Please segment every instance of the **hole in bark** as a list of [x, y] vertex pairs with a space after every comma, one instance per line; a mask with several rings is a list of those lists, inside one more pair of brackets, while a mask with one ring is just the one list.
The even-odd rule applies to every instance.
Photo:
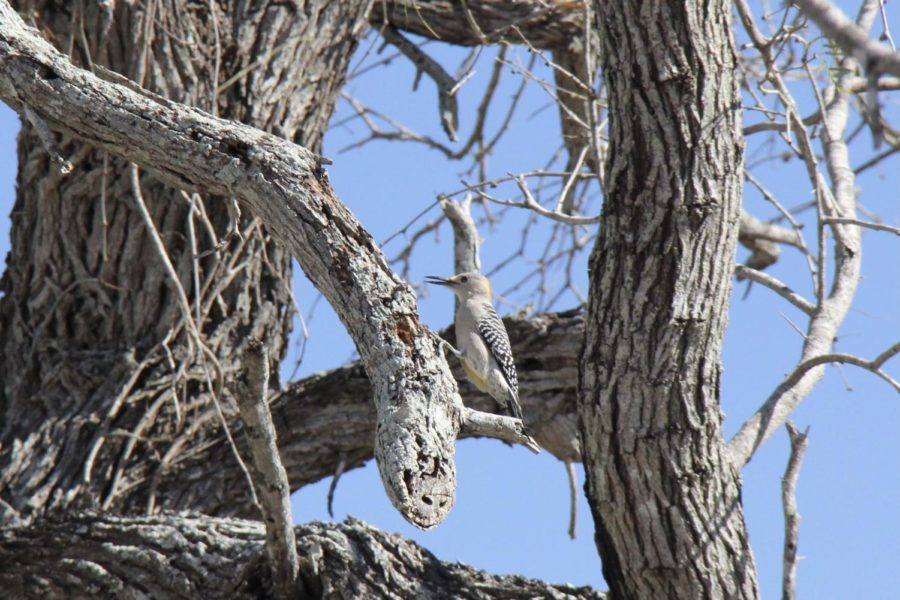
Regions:
[[403, 470], [403, 477], [404, 483], [408, 493], [412, 494], [413, 488], [413, 473], [408, 469]]
[[426, 504], [430, 506], [434, 504], [433, 500], [429, 495], [428, 497], [427, 495], [422, 497], [422, 501]]
[[51, 68], [42, 65], [38, 69], [38, 73], [40, 77], [46, 81], [52, 81], [60, 78], [59, 74]]

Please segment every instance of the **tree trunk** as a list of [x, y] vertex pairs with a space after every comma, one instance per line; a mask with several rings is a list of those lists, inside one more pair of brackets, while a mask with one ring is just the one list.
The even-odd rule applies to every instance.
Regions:
[[[187, 507], [212, 513], [227, 513], [247, 504], [223, 504], [222, 478], [210, 477], [185, 485], [183, 477], [208, 443], [222, 443], [221, 421], [208, 393], [214, 388], [227, 417], [233, 412], [220, 387], [237, 371], [240, 345], [252, 335], [267, 340], [274, 362], [282, 357], [291, 320], [290, 257], [255, 220], [230, 213], [228, 199], [188, 196], [146, 175], [140, 178], [140, 191], [187, 298], [205, 351], [191, 337], [178, 296], [136, 203], [129, 164], [77, 142], [63, 141], [61, 147], [76, 169], [66, 176], [58, 173], [33, 129], [26, 124], [20, 134], [18, 191], [12, 219], [12, 247], [0, 288], [0, 412], [4, 419], [0, 435], [0, 519], [26, 521], [49, 510], [89, 506], [129, 511]], [[369, 2], [230, 2], [188, 3], [176, 0], [104, 3], [21, 0], [15, 8], [84, 67], [111, 69], [168, 98], [265, 129], [317, 150], [358, 38], [365, 28]], [[201, 351], [218, 362], [218, 373], [202, 368]], [[235, 463], [234, 455], [225, 452], [223, 460]], [[238, 471], [226, 463], [221, 473]]]
[[594, 3], [602, 42], [603, 74], [609, 98], [610, 142], [600, 236], [590, 258], [591, 281], [581, 362], [579, 404], [588, 495], [596, 525], [596, 541], [613, 598], [756, 598], [758, 589], [742, 511], [739, 476], [731, 465], [723, 443], [719, 402], [721, 347], [726, 325], [740, 210], [742, 151], [736, 57], [731, 36], [731, 4], [721, 0], [709, 3], [622, 0]]

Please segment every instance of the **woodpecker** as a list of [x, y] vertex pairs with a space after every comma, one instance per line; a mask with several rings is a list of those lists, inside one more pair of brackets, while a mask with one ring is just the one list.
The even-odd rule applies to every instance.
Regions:
[[445, 286], [452, 290], [459, 300], [455, 318], [455, 330], [458, 349], [454, 351], [460, 359], [464, 370], [472, 383], [481, 391], [488, 394], [508, 410], [511, 415], [522, 421], [523, 416], [519, 403], [517, 373], [506, 328], [492, 305], [492, 292], [489, 280], [480, 273], [473, 271], [446, 278], [431, 276], [426, 277], [427, 283]]

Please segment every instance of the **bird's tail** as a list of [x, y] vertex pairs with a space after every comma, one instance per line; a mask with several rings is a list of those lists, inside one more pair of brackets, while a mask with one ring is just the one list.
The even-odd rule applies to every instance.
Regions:
[[518, 401], [517, 395], [509, 395], [507, 402], [507, 410], [510, 414], [512, 416], [520, 420], [522, 424], [522, 431], [526, 438], [525, 446], [533, 452], [539, 453], [541, 447], [533, 437], [529, 429], [525, 423], [521, 407]]
[[522, 411], [518, 400], [513, 397], [509, 397], [507, 404], [507, 409], [510, 415], [516, 418], [524, 421]]
[[509, 395], [507, 402], [507, 410], [510, 415], [518, 419], [522, 422], [523, 431], [526, 435], [530, 435], [527, 427], [525, 424], [524, 417], [518, 399], [513, 395]]

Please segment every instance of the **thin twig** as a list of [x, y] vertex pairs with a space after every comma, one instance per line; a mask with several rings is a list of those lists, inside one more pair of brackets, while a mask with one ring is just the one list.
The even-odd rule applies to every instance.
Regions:
[[759, 283], [772, 290], [808, 315], [812, 316], [816, 309], [816, 306], [791, 289], [786, 285], [774, 277], [765, 273], [744, 265], [739, 264], [735, 266], [735, 271], [739, 279], [747, 279]]
[[785, 523], [785, 531], [783, 557], [782, 600], [794, 600], [796, 592], [797, 557], [800, 517], [797, 509], [796, 488], [800, 467], [804, 452], [807, 446], [807, 431], [800, 433], [790, 420], [785, 425], [790, 438], [790, 455], [782, 481], [782, 499]]
[[565, 461], [564, 463], [567, 475], [569, 485], [570, 499], [569, 521], [568, 534], [570, 538], [574, 540], [576, 536], [577, 498], [578, 500], [577, 489], [577, 478], [574, 463], [570, 461]]
[[235, 388], [235, 395], [243, 422], [254, 469], [254, 481], [266, 530], [266, 550], [271, 562], [273, 586], [276, 598], [292, 598], [297, 596], [296, 584], [299, 566], [291, 507], [290, 490], [286, 472], [279, 456], [276, 433], [267, 401], [268, 393], [269, 365], [267, 348], [258, 338], [250, 340], [241, 355], [242, 372]]
[[[163, 265], [168, 280], [181, 308], [183, 320], [189, 333], [189, 339], [200, 348], [200, 359], [206, 371], [209, 392], [220, 421], [233, 453], [247, 480], [251, 494], [256, 501], [252, 478], [238, 451], [230, 431], [227, 420], [221, 408], [217, 392], [222, 388], [221, 382], [223, 377], [221, 368], [215, 355], [203, 342], [197, 323], [193, 319], [189, 301], [160, 235], [145, 203], [141, 189], [139, 169], [133, 162], [129, 168], [132, 192], [136, 207], [144, 222], [149, 236]], [[211, 360], [216, 367], [218, 385], [214, 385], [208, 371], [206, 359]], [[114, 486], [108, 498], [113, 498]]]
[[837, 217], [825, 217], [824, 222], [828, 224], [844, 224], [855, 225], [879, 231], [882, 231], [892, 233], [896, 235], [900, 235], [900, 228], [877, 223], [859, 220], [858, 219]]
[[405, 38], [393, 26], [385, 26], [381, 33], [385, 40], [399, 49], [416, 67], [419, 73], [425, 72], [435, 82], [438, 92], [440, 121], [444, 130], [452, 141], [457, 141], [458, 115], [458, 106], [455, 94], [456, 88], [463, 82], [456, 82], [446, 71], [442, 66], [429, 56], [420, 48]]
[[507, 442], [521, 444], [537, 455], [540, 451], [540, 447], [536, 441], [525, 433], [524, 426], [521, 420], [512, 417], [483, 412], [463, 407], [461, 431], [469, 435], [496, 438]]
[[62, 155], [52, 133], [44, 120], [26, 104], [23, 103], [23, 111], [27, 119], [31, 124], [52, 160], [58, 164], [60, 173], [66, 175], [73, 170], [73, 165], [66, 159]]
[[327, 496], [327, 510], [330, 517], [334, 519], [333, 506], [333, 501], [335, 492], [339, 481], [346, 467], [346, 453], [340, 452], [339, 461], [336, 468], [330, 483]]
[[482, 198], [499, 205], [530, 210], [551, 220], [570, 225], [586, 225], [600, 223], [600, 216], [592, 217], [583, 217], [568, 215], [547, 209], [539, 204], [534, 198], [524, 179], [524, 175], [509, 175], [516, 182], [524, 197], [523, 201], [514, 201], [497, 198], [483, 191], [477, 186], [462, 182], [469, 190], [477, 194]]

